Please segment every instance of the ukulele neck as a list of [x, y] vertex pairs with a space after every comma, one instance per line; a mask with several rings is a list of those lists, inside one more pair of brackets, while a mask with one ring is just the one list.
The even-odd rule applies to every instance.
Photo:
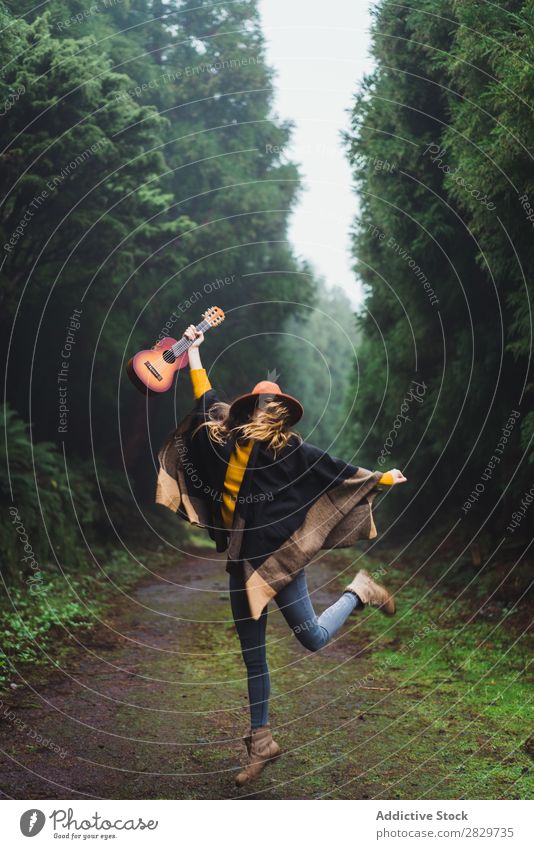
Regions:
[[[173, 345], [171, 349], [174, 356], [178, 357], [186, 351], [194, 343], [190, 340], [183, 337]], [[196, 326], [196, 330], [199, 332], [205, 333], [211, 328], [211, 324], [205, 319]]]

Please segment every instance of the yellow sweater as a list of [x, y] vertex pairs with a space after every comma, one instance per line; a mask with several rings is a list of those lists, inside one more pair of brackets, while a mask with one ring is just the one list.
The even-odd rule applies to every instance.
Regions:
[[[231, 529], [233, 522], [235, 505], [254, 442], [250, 440], [242, 444], [236, 443], [234, 450], [229, 461], [224, 482], [221, 511], [224, 524], [226, 528]], [[195, 399], [199, 398], [206, 392], [212, 388], [205, 369], [191, 369], [190, 372]], [[378, 483], [382, 485], [393, 485], [393, 476], [389, 472], [382, 475]]]

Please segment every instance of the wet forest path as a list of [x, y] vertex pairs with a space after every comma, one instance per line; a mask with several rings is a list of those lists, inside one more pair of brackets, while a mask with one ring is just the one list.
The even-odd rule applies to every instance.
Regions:
[[[410, 577], [412, 568], [385, 570], [388, 582], [399, 591], [399, 615], [391, 621], [368, 609], [352, 617], [334, 642], [316, 655], [306, 653], [289, 630], [273, 603], [270, 608], [267, 639], [272, 681], [271, 723], [285, 754], [252, 788], [236, 789], [232, 777], [244, 758], [241, 736], [247, 728], [246, 680], [230, 613], [224, 562], [203, 550], [179, 563], [156, 557], [152, 575], [146, 576], [105, 622], [79, 638], [81, 646], [53, 670], [45, 670], [2, 698], [0, 789], [7, 798], [242, 798], [254, 794], [255, 798], [521, 798], [532, 794], [532, 739], [528, 740], [527, 695], [528, 650], [524, 627], [511, 628], [502, 604], [486, 604], [475, 614], [454, 596], [437, 593], [428, 579]], [[334, 601], [354, 568], [347, 555], [329, 554], [308, 570], [313, 602], [318, 611]]]

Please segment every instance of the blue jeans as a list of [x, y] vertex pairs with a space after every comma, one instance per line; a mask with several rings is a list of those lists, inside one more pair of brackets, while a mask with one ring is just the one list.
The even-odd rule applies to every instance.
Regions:
[[[232, 611], [247, 672], [249, 698], [252, 729], [267, 725], [270, 688], [270, 681], [266, 655], [266, 645], [267, 607], [258, 621], [251, 618], [242, 571], [237, 568], [230, 573], [230, 594]], [[286, 621], [302, 645], [313, 653], [326, 645], [338, 631], [352, 612], [363, 604], [355, 594], [346, 592], [318, 617], [313, 608], [308, 591], [305, 572], [301, 571], [296, 578], [279, 592], [275, 599]]]

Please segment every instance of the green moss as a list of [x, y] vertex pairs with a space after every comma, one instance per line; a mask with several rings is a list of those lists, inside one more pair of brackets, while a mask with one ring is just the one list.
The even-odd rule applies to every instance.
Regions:
[[143, 574], [142, 568], [121, 550], [105, 560], [105, 569], [96, 571], [90, 574], [81, 572], [75, 577], [55, 571], [43, 569], [43, 579], [31, 591], [27, 586], [11, 588], [8, 593], [5, 586], [0, 605], [0, 687], [5, 687], [21, 664], [36, 666], [48, 662], [45, 653], [53, 646], [56, 662], [71, 648], [68, 639], [68, 631], [87, 631], [111, 604], [114, 597], [114, 585], [124, 590], [134, 585]]

